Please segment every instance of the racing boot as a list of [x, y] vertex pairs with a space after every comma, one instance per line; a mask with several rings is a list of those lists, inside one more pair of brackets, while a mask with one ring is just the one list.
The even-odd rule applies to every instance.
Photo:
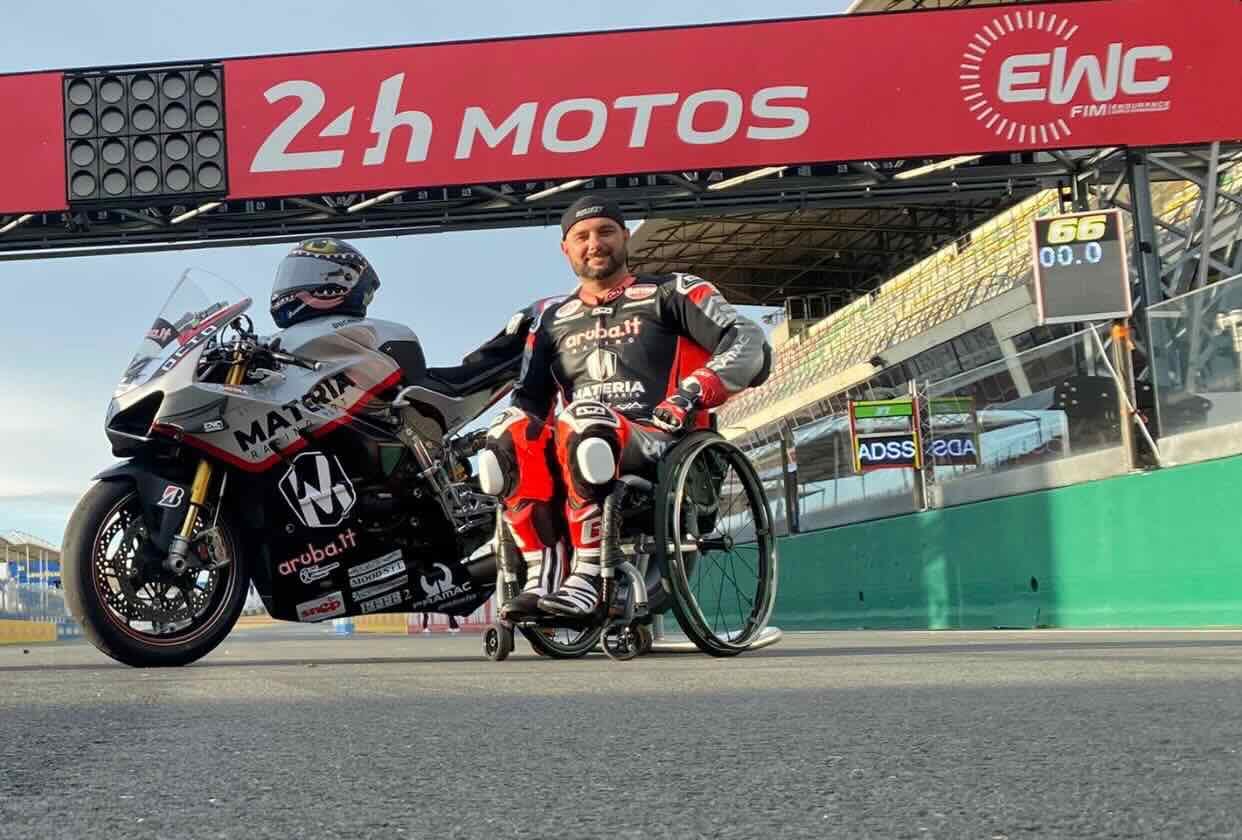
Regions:
[[602, 577], [598, 554], [584, 558], [575, 551], [575, 558], [570, 575], [556, 592], [538, 599], [538, 607], [546, 613], [557, 615], [580, 618], [589, 616], [599, 608], [602, 592]]
[[558, 544], [554, 547], [522, 553], [527, 567], [526, 583], [521, 592], [501, 608], [500, 616], [505, 622], [537, 617], [543, 613], [538, 602], [552, 591], [558, 568], [564, 555], [564, 544]]
[[571, 500], [567, 510], [571, 540], [574, 547], [574, 560], [570, 575], [555, 592], [539, 599], [538, 605], [541, 610], [552, 614], [579, 618], [591, 615], [599, 607], [602, 593], [601, 555], [602, 519], [599, 505], [591, 503], [576, 508]]

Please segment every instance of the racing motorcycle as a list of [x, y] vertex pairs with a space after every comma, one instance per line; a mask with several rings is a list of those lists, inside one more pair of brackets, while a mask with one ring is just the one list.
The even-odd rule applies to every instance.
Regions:
[[[245, 313], [252, 302], [226, 280], [193, 269], [183, 275], [122, 377], [109, 406], [105, 426], [114, 454], [124, 460], [100, 474], [76, 507], [67, 527], [63, 556], [66, 599], [89, 640], [104, 653], [131, 666], [181, 666], [204, 656], [226, 638], [242, 611], [252, 582], [272, 618], [303, 623], [388, 612], [435, 612], [467, 616], [493, 595], [496, 585], [497, 501], [479, 492], [468, 458], [482, 447], [483, 431], [464, 433], [463, 428], [506, 394], [518, 372], [519, 354], [453, 368], [428, 368], [417, 336], [406, 326], [369, 318], [315, 318], [263, 339]], [[540, 634], [532, 642], [545, 647], [556, 642]]]

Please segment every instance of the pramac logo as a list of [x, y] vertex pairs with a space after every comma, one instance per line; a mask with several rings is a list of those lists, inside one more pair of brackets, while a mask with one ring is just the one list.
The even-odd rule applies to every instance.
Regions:
[[1111, 42], [1101, 48], [1074, 45], [1080, 27], [1070, 18], [1047, 11], [1022, 10], [1001, 14], [975, 32], [962, 53], [959, 66], [960, 91], [970, 114], [1001, 138], [1025, 145], [1061, 144], [1072, 136], [1074, 120], [1168, 110], [1171, 102], [1159, 96], [1170, 87], [1169, 65], [1174, 55], [1169, 45]]

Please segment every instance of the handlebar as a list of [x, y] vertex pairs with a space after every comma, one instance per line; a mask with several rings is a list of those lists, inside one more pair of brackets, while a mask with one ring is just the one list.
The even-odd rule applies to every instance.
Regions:
[[217, 363], [229, 363], [232, 359], [232, 354], [239, 352], [250, 362], [259, 366], [265, 366], [270, 363], [299, 367], [311, 371], [319, 371], [324, 365], [319, 361], [281, 350], [279, 337], [270, 342], [264, 342], [252, 336], [243, 336], [236, 340], [221, 345], [208, 352], [207, 360]]
[[276, 350], [268, 350], [267, 352], [271, 358], [278, 362], [299, 367], [313, 371], [317, 371], [322, 367], [322, 363], [315, 360]]
[[274, 360], [283, 364], [296, 366], [313, 371], [319, 370], [322, 364], [317, 361], [280, 350], [281, 338], [277, 336], [267, 343], [260, 343], [259, 347]]

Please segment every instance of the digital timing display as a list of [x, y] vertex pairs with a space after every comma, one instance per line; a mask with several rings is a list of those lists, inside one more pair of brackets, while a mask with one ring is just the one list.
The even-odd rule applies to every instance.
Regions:
[[1061, 323], [1125, 317], [1130, 314], [1131, 306], [1124, 234], [1120, 211], [1091, 211], [1034, 220], [1033, 241], [1037, 299], [1042, 323]]

